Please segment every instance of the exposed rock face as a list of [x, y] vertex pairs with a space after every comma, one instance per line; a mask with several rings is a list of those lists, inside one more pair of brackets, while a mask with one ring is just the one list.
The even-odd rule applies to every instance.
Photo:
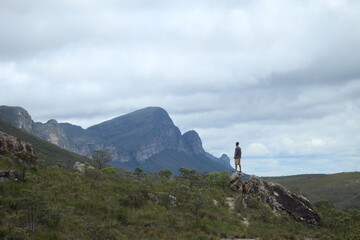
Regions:
[[23, 151], [27, 151], [28, 152], [33, 153], [33, 149], [31, 145], [27, 143], [23, 142], [16, 138], [10, 135], [0, 132], [0, 155], [8, 155], [13, 156]]
[[[33, 153], [33, 149], [31, 145], [27, 143], [23, 142], [16, 138], [10, 135], [4, 133], [0, 131], [0, 157], [3, 156], [14, 156], [19, 153], [26, 151], [32, 153]], [[24, 174], [22, 171], [8, 170], [0, 170], [0, 179], [4, 179], [17, 180], [23, 181], [24, 179]]]
[[20, 107], [16, 107], [0, 106], [0, 115], [2, 120], [17, 128], [21, 129], [31, 134], [33, 134], [34, 133], [33, 129], [33, 125], [34, 123], [29, 114], [26, 110]]
[[268, 204], [272, 209], [279, 210], [283, 210], [292, 216], [297, 220], [303, 222], [313, 225], [318, 225], [320, 222], [320, 217], [312, 208], [309, 201], [305, 197], [297, 195], [291, 192], [285, 188], [278, 184], [266, 182], [262, 180], [258, 177], [253, 175], [247, 182], [242, 183], [241, 178], [242, 176], [238, 173], [234, 173], [231, 177], [230, 185], [232, 189], [238, 192], [243, 194], [245, 197], [249, 197], [258, 194], [260, 195], [262, 201]]
[[185, 133], [184, 133], [182, 137], [186, 145], [191, 153], [195, 154], [204, 155], [205, 153], [205, 151], [202, 146], [202, 142], [197, 132], [193, 130], [192, 130]]
[[156, 107], [149, 107], [113, 119], [88, 128], [88, 133], [101, 138], [114, 147], [118, 158], [113, 157], [115, 161], [125, 162], [133, 160], [141, 162], [153, 155], [159, 153], [165, 149], [177, 149], [181, 135], [180, 130], [175, 126], [167, 113], [164, 109]]
[[35, 128], [36, 130], [36, 136], [37, 136], [47, 141], [65, 149], [70, 150], [75, 150], [71, 145], [70, 147], [69, 141], [66, 136], [63, 130], [57, 121], [53, 119], [52, 119], [47, 122], [47, 123], [39, 125], [39, 126]]

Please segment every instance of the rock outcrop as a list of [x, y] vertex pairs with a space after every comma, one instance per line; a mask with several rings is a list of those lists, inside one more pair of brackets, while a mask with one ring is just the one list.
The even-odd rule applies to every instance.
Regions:
[[[13, 157], [20, 153], [25, 151], [30, 153], [33, 154], [33, 146], [20, 140], [13, 136], [7, 134], [0, 131], [0, 159], [2, 155], [3, 156], [6, 156]], [[24, 179], [24, 174], [22, 171], [8, 170], [0, 170], [0, 180], [2, 179], [6, 179], [23, 181]]]
[[24, 173], [22, 171], [8, 170], [0, 170], [0, 180], [5, 179], [16, 181], [24, 181]]
[[282, 186], [278, 184], [263, 181], [263, 180], [256, 176], [251, 176], [249, 180], [243, 183], [241, 179], [242, 175], [238, 173], [234, 173], [231, 177], [230, 186], [233, 190], [242, 194], [246, 198], [256, 195], [259, 195], [262, 201], [268, 204], [272, 209], [280, 211], [285, 211], [292, 216], [297, 220], [303, 222], [313, 225], [318, 225], [320, 222], [320, 217], [312, 208], [309, 201], [305, 197], [297, 195], [291, 192]]
[[33, 147], [29, 144], [22, 141], [12, 136], [2, 132], [0, 132], [0, 155], [5, 155], [14, 156], [19, 153], [25, 151], [32, 153], [33, 153]]
[[88, 165], [84, 163], [76, 162], [73, 167], [73, 171], [74, 170], [80, 173], [84, 174], [87, 168], [88, 169], [94, 169], [94, 167], [90, 165]]

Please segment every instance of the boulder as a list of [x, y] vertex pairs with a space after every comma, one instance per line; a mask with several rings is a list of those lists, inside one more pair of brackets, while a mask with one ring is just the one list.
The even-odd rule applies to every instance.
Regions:
[[22, 141], [13, 136], [7, 134], [0, 131], [0, 155], [7, 155], [14, 156], [19, 153], [25, 151], [29, 152], [33, 154], [33, 147], [29, 144]]
[[83, 164], [85, 163], [76, 162], [73, 167], [73, 171], [74, 170], [76, 171], [84, 174], [86, 169], [94, 169], [94, 167], [89, 165]]
[[22, 171], [8, 170], [0, 170], [0, 179], [6, 179], [18, 181], [24, 181], [24, 175]]
[[249, 180], [243, 183], [241, 179], [242, 175], [238, 173], [234, 173], [231, 177], [230, 186], [233, 190], [237, 192], [242, 193], [245, 198], [247, 198], [255, 195], [259, 195], [262, 201], [266, 203], [274, 210], [285, 211], [292, 216], [298, 221], [307, 223], [313, 225], [319, 225], [320, 221], [319, 215], [315, 212], [311, 206], [310, 202], [304, 197], [293, 193], [288, 190], [281, 185], [264, 181], [260, 178], [256, 176], [251, 176]]

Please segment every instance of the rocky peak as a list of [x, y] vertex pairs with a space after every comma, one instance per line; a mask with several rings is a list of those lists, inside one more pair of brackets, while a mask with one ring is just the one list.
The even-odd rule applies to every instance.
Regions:
[[34, 123], [31, 117], [28, 112], [24, 109], [20, 107], [0, 106], [0, 119], [1, 119], [7, 123], [15, 127], [23, 130], [29, 133], [33, 134], [33, 123]]
[[204, 155], [205, 153], [205, 151], [202, 146], [202, 142], [197, 132], [193, 130], [187, 132], [182, 135], [182, 138], [189, 149], [191, 153]]
[[222, 155], [219, 159], [221, 162], [227, 165], [230, 165], [230, 158], [227, 156], [229, 155], [223, 154]]
[[319, 215], [315, 212], [311, 206], [310, 202], [305, 197], [297, 195], [291, 192], [282, 186], [278, 184], [267, 182], [256, 176], [252, 175], [248, 181], [242, 183], [242, 175], [238, 173], [234, 173], [231, 177], [230, 185], [233, 190], [242, 194], [245, 199], [252, 197], [256, 195], [259, 195], [262, 201], [267, 204], [273, 209], [279, 211], [285, 211], [292, 216], [297, 220], [303, 222], [313, 225], [319, 225], [320, 221]]
[[123, 162], [133, 160], [142, 161], [166, 149], [176, 149], [181, 137], [180, 130], [176, 127], [166, 111], [164, 109], [157, 107], [148, 107], [107, 121], [88, 128], [88, 132], [94, 136], [106, 140], [107, 143], [111, 143], [111, 145], [116, 151], [114, 160]]
[[48, 122], [44, 124], [55, 126], [59, 125], [58, 124], [57, 120], [53, 119], [51, 119], [47, 121]]
[[64, 132], [61, 127], [55, 119], [52, 119], [47, 122], [43, 124], [40, 124], [34, 125], [35, 129], [34, 128], [35, 134], [35, 135], [52, 143], [66, 149], [70, 150], [69, 146], [68, 145], [68, 141], [66, 137]]

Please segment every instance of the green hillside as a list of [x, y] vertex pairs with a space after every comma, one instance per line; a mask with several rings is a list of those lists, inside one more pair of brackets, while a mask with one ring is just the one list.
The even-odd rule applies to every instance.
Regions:
[[50, 143], [46, 141], [29, 134], [24, 131], [18, 129], [0, 120], [0, 131], [4, 132], [32, 145], [36, 154], [40, 153], [44, 155], [45, 159], [45, 163], [48, 165], [53, 165], [57, 163], [60, 159], [68, 168], [72, 167], [76, 161], [83, 162], [88, 162], [92, 161], [89, 158], [67, 151]]
[[[161, 180], [138, 173], [136, 181], [121, 179], [109, 172], [96, 170], [82, 174], [54, 166], [30, 172], [25, 182], [13, 181], [0, 181], [0, 239], [37, 240], [59, 239], [108, 240], [152, 239], [202, 240], [223, 239], [265, 239], [269, 240], [332, 239], [359, 239], [358, 227], [360, 220], [360, 211], [343, 212], [326, 204], [318, 204], [316, 210], [322, 217], [321, 226], [311, 226], [298, 222], [285, 212], [274, 213], [269, 206], [259, 201], [258, 197], [243, 199], [241, 195], [231, 192], [227, 185], [229, 178], [228, 173], [221, 173], [182, 175], [174, 177], [174, 181], [163, 176]], [[234, 210], [230, 210], [226, 200], [229, 196], [234, 198]]]
[[343, 209], [360, 208], [360, 172], [349, 172], [345, 173], [340, 173], [327, 175], [323, 174], [289, 176], [285, 177], [278, 177], [264, 178], [265, 180], [281, 184], [287, 188], [303, 195], [309, 199], [313, 203], [318, 201], [325, 200], [337, 207]]

